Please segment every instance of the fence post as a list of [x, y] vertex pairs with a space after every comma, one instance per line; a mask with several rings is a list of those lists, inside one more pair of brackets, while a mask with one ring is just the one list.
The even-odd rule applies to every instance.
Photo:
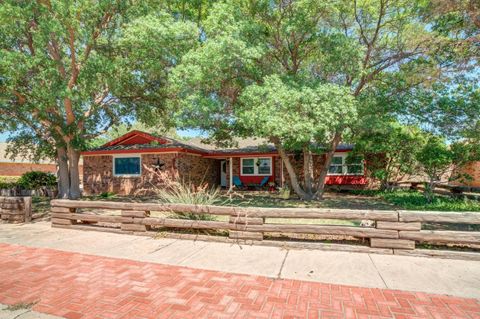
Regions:
[[144, 218], [150, 216], [150, 211], [142, 211], [126, 210], [122, 210], [121, 213], [122, 219], [121, 226], [121, 230], [127, 232], [145, 232], [150, 229], [144, 223]]
[[247, 215], [238, 213], [240, 214], [234, 214], [230, 215], [229, 220], [229, 238], [233, 239], [242, 240], [263, 240], [263, 232], [253, 231], [249, 230], [248, 227], [250, 225], [264, 225], [264, 219], [257, 217], [248, 217]]
[[58, 206], [52, 205], [51, 209], [51, 219], [52, 227], [55, 227], [55, 225], [62, 226], [67, 226], [77, 224], [77, 222], [73, 217], [68, 219], [68, 215], [77, 213], [77, 209], [75, 208], [60, 207]]
[[385, 230], [393, 230], [397, 232], [397, 238], [395, 239], [374, 238], [370, 238], [370, 246], [373, 248], [388, 248], [396, 250], [411, 250], [415, 249], [415, 241], [413, 240], [400, 239], [399, 233], [406, 230], [411, 231], [421, 231], [421, 222], [403, 222], [399, 220], [399, 215], [397, 221], [375, 221], [375, 228]]
[[25, 222], [30, 222], [32, 218], [32, 197], [30, 196], [23, 198], [24, 206], [24, 210]]

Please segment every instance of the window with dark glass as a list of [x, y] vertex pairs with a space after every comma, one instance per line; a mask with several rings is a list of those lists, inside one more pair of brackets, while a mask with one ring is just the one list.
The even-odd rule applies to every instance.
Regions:
[[116, 157], [118, 158], [114, 158], [114, 175], [140, 175], [141, 171], [141, 161], [140, 157]]

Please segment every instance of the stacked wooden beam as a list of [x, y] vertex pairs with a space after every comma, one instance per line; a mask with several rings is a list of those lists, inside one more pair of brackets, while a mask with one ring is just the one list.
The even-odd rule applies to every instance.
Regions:
[[419, 232], [421, 228], [421, 222], [409, 222], [387, 221], [376, 221], [376, 229], [381, 230], [387, 230], [396, 233], [396, 239], [378, 238], [371, 238], [370, 243], [371, 247], [376, 248], [406, 249], [415, 249], [415, 241], [400, 238], [399, 233], [401, 231], [406, 230], [414, 232]]
[[142, 232], [146, 232], [150, 227], [144, 224], [144, 219], [150, 216], [150, 211], [134, 210], [122, 210], [121, 215], [122, 220], [121, 227], [121, 231]]
[[229, 217], [229, 238], [239, 240], [263, 240], [263, 230], [260, 229], [255, 231], [251, 231], [250, 228], [252, 226], [260, 226], [260, 227], [264, 225], [264, 218], [254, 217], [249, 217], [248, 214], [242, 214], [234, 214]]
[[22, 223], [31, 221], [32, 211], [32, 201], [31, 197], [0, 197], [0, 217], [2, 222], [7, 223]]
[[[190, 229], [223, 230], [228, 231], [228, 237], [222, 237], [224, 240], [271, 244], [273, 240], [264, 240], [265, 233], [279, 233], [283, 236], [294, 238], [297, 234], [364, 238], [370, 241], [370, 247], [360, 248], [397, 254], [426, 254], [425, 250], [416, 249], [415, 244], [424, 242], [429, 243], [472, 245], [478, 247], [480, 243], [480, 232], [470, 231], [422, 230], [422, 223], [459, 223], [480, 225], [480, 214], [474, 213], [426, 212], [391, 210], [387, 211], [313, 208], [278, 208], [232, 207], [177, 204], [110, 202], [98, 201], [84, 201], [52, 200], [52, 226], [57, 227], [107, 231], [143, 235], [152, 235], [156, 233], [149, 231], [151, 226], [174, 229]], [[150, 217], [150, 211], [168, 211], [174, 213], [188, 213], [201, 215], [205, 214], [227, 216], [227, 220], [222, 221], [189, 219], [179, 219], [168, 217]], [[296, 219], [367, 220], [374, 222], [375, 227], [364, 227], [337, 225], [304, 224]], [[121, 216], [97, 215], [87, 212], [78, 213], [76, 208], [89, 209], [102, 209], [121, 210]], [[268, 218], [284, 218], [293, 219], [291, 224], [271, 223], [264, 222]], [[86, 223], [116, 223], [115, 227], [100, 227]], [[304, 246], [308, 244], [289, 241], [289, 244]], [[318, 243], [307, 243], [312, 247], [322, 246]], [[448, 256], [459, 257], [459, 252]], [[331, 247], [342, 247], [335, 244]]]

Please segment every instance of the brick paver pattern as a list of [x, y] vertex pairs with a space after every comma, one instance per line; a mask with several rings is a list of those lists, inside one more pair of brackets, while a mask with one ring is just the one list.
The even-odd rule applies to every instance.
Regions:
[[14, 245], [0, 244], [0, 304], [35, 303], [33, 310], [73, 319], [84, 318], [276, 318], [480, 318], [480, 300], [429, 294], [318, 283], [294, 280], [274, 279], [260, 276], [242, 275], [121, 259], [102, 257], [41, 248], [36, 248]]

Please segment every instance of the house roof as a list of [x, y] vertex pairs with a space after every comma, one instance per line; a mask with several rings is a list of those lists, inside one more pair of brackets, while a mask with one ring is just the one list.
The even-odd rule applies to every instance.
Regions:
[[[250, 154], [275, 154], [277, 151], [273, 144], [264, 139], [252, 138], [236, 139], [232, 142], [238, 146], [234, 148], [221, 148], [212, 144], [204, 143], [201, 138], [194, 138], [187, 141], [182, 141], [167, 137], [159, 136], [135, 130], [134, 130], [107, 143], [101, 146], [82, 153], [84, 155], [107, 154], [145, 152], [169, 152], [167, 151], [194, 153], [210, 157], [232, 156]], [[342, 144], [337, 147], [337, 151], [345, 151], [353, 149], [353, 145], [349, 144]]]

